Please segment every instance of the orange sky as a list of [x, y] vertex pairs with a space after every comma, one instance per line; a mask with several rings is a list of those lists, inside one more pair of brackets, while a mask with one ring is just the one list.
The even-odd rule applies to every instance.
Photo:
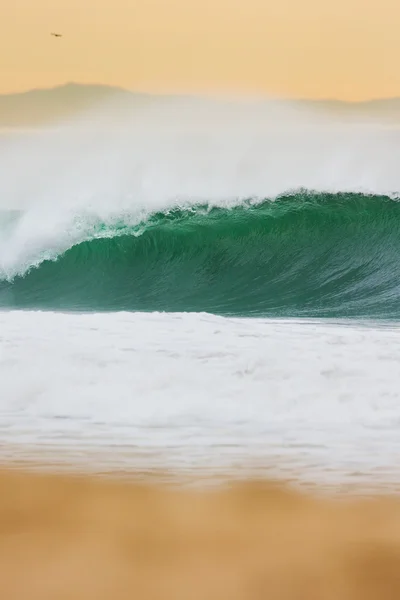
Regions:
[[[356, 99], [400, 95], [400, 0], [107, 0], [12, 0], [0, 4], [0, 93], [59, 84], [70, 81], [116, 84], [133, 89], [161, 92], [258, 92], [290, 96]], [[65, 34], [61, 40], [50, 37], [50, 31], [60, 31]]]

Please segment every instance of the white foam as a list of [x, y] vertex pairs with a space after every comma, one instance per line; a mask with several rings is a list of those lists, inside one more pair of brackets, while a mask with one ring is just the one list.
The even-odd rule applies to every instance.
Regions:
[[59, 448], [68, 448], [77, 460], [85, 460], [92, 450], [103, 450], [107, 459], [123, 465], [168, 466], [179, 470], [199, 466], [218, 467], [261, 460], [265, 464], [298, 469], [312, 479], [346, 478], [354, 474], [399, 477], [400, 439], [398, 433], [400, 414], [400, 337], [398, 328], [273, 321], [254, 319], [231, 319], [202, 314], [106, 314], [72, 315], [32, 312], [0, 313], [0, 442], [5, 449], [10, 443], [21, 449], [55, 447], [54, 457], [60, 457]]

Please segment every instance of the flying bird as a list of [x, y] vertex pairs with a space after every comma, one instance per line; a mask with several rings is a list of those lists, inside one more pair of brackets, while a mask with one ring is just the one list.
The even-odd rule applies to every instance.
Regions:
[[62, 37], [62, 34], [56, 33], [51, 33], [51, 36], [58, 37]]

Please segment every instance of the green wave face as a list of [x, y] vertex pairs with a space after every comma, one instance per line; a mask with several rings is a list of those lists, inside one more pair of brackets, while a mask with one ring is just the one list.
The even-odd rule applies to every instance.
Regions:
[[72, 247], [54, 260], [46, 260], [21, 275], [0, 282], [0, 307], [90, 311], [204, 311], [222, 315], [292, 317], [349, 317], [398, 318], [400, 314], [400, 203], [385, 196], [368, 196], [360, 194], [315, 194], [299, 192], [278, 199], [255, 204], [248, 202], [234, 208], [211, 208], [206, 205], [154, 214], [146, 222], [134, 227], [122, 224], [119, 228], [100, 224], [93, 237]]

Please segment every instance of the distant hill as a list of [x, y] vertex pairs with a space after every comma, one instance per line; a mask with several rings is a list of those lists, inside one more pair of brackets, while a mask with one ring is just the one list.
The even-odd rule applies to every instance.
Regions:
[[0, 127], [24, 127], [44, 125], [64, 120], [111, 101], [121, 108], [133, 105], [137, 102], [149, 101], [149, 97], [145, 94], [135, 94], [121, 88], [102, 85], [83, 85], [70, 83], [65, 85], [47, 89], [36, 89], [25, 92], [5, 95], [0, 95]]
[[[16, 128], [39, 127], [58, 123], [80, 115], [90, 110], [95, 109], [100, 117], [120, 121], [125, 115], [134, 113], [136, 107], [143, 106], [166, 104], [184, 100], [184, 96], [160, 96], [149, 94], [135, 93], [122, 88], [103, 85], [88, 85], [69, 83], [64, 85], [48, 89], [35, 89], [27, 92], [4, 95], [0, 95], [0, 128]], [[294, 102], [299, 106], [321, 114], [329, 114], [341, 118], [354, 120], [365, 119], [381, 122], [395, 122], [400, 123], [400, 98], [388, 98], [354, 103], [332, 100], [299, 100]], [[205, 100], [191, 97], [191, 102], [205, 102]], [[292, 105], [294, 101], [286, 101]]]
[[388, 98], [376, 99], [359, 102], [349, 102], [337, 100], [300, 100], [299, 102], [305, 106], [315, 109], [320, 110], [341, 116], [353, 117], [357, 116], [361, 118], [366, 117], [386, 121], [396, 121], [400, 122], [400, 97]]

